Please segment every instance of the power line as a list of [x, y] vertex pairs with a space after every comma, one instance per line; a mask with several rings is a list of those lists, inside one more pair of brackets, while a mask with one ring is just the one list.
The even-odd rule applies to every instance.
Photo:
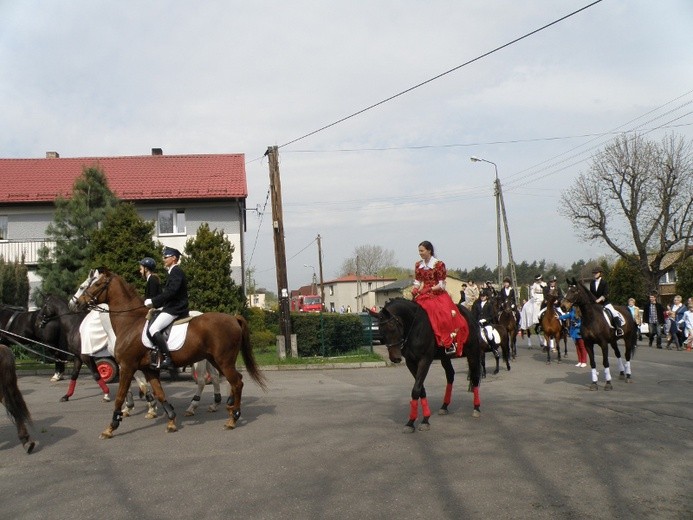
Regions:
[[516, 43], [565, 20], [601, 2], [603, 0], [597, 0], [558, 19], [528, 33], [478, 56], [468, 61], [402, 91], [371, 105], [340, 119], [292, 140], [277, 147], [282, 148], [288, 146], [348, 120], [395, 99], [404, 95], [460, 69], [484, 58]]

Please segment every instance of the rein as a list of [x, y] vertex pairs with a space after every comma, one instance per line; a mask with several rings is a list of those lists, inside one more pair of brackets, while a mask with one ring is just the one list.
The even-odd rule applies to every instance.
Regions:
[[128, 313], [143, 308], [147, 307], [143, 304], [128, 309], [116, 311], [110, 309], [106, 309], [100, 306], [101, 304], [96, 301], [105, 290], [106, 294], [108, 290], [113, 277], [109, 276], [104, 284], [93, 294], [89, 290], [91, 285], [84, 289], [83, 295], [86, 295], [89, 299], [86, 305], [88, 310], [95, 310], [101, 313], [115, 314]]
[[[396, 321], [401, 328], [403, 332], [403, 336], [400, 340], [395, 343], [389, 343], [385, 345], [388, 349], [392, 347], [400, 347], [403, 353], [405, 351], [405, 347], [414, 325], [404, 334], [405, 330], [404, 324], [398, 316], [391, 314], [391, 318], [382, 321], [381, 323], [387, 323], [393, 320]], [[412, 319], [412, 323], [414, 322], [419, 313], [423, 307], [417, 306], [418, 307]]]

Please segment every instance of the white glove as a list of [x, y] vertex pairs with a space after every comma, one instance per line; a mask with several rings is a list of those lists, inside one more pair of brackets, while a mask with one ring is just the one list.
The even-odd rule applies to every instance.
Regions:
[[146, 299], [144, 302], [144, 304], [145, 306], [150, 308], [153, 307], [152, 300], [150, 299]]

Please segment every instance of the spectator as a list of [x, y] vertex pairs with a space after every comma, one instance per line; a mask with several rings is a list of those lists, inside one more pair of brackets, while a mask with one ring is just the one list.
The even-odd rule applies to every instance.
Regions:
[[649, 296], [649, 302], [644, 306], [643, 317], [643, 322], [648, 324], [649, 330], [648, 334], [649, 340], [649, 347], [652, 347], [654, 338], [656, 338], [656, 345], [658, 349], [662, 349], [662, 345], [661, 328], [664, 323], [664, 309], [661, 303], [657, 302], [657, 292], [653, 291]]

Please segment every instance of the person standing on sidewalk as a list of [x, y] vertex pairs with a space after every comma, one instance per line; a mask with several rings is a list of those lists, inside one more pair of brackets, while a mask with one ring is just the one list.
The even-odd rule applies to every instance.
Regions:
[[661, 328], [664, 323], [664, 309], [661, 303], [657, 302], [657, 291], [652, 291], [649, 296], [649, 302], [644, 306], [643, 313], [643, 322], [648, 324], [649, 330], [648, 334], [649, 338], [649, 347], [652, 347], [654, 338], [656, 337], [656, 346], [658, 349], [662, 349], [662, 343]]

